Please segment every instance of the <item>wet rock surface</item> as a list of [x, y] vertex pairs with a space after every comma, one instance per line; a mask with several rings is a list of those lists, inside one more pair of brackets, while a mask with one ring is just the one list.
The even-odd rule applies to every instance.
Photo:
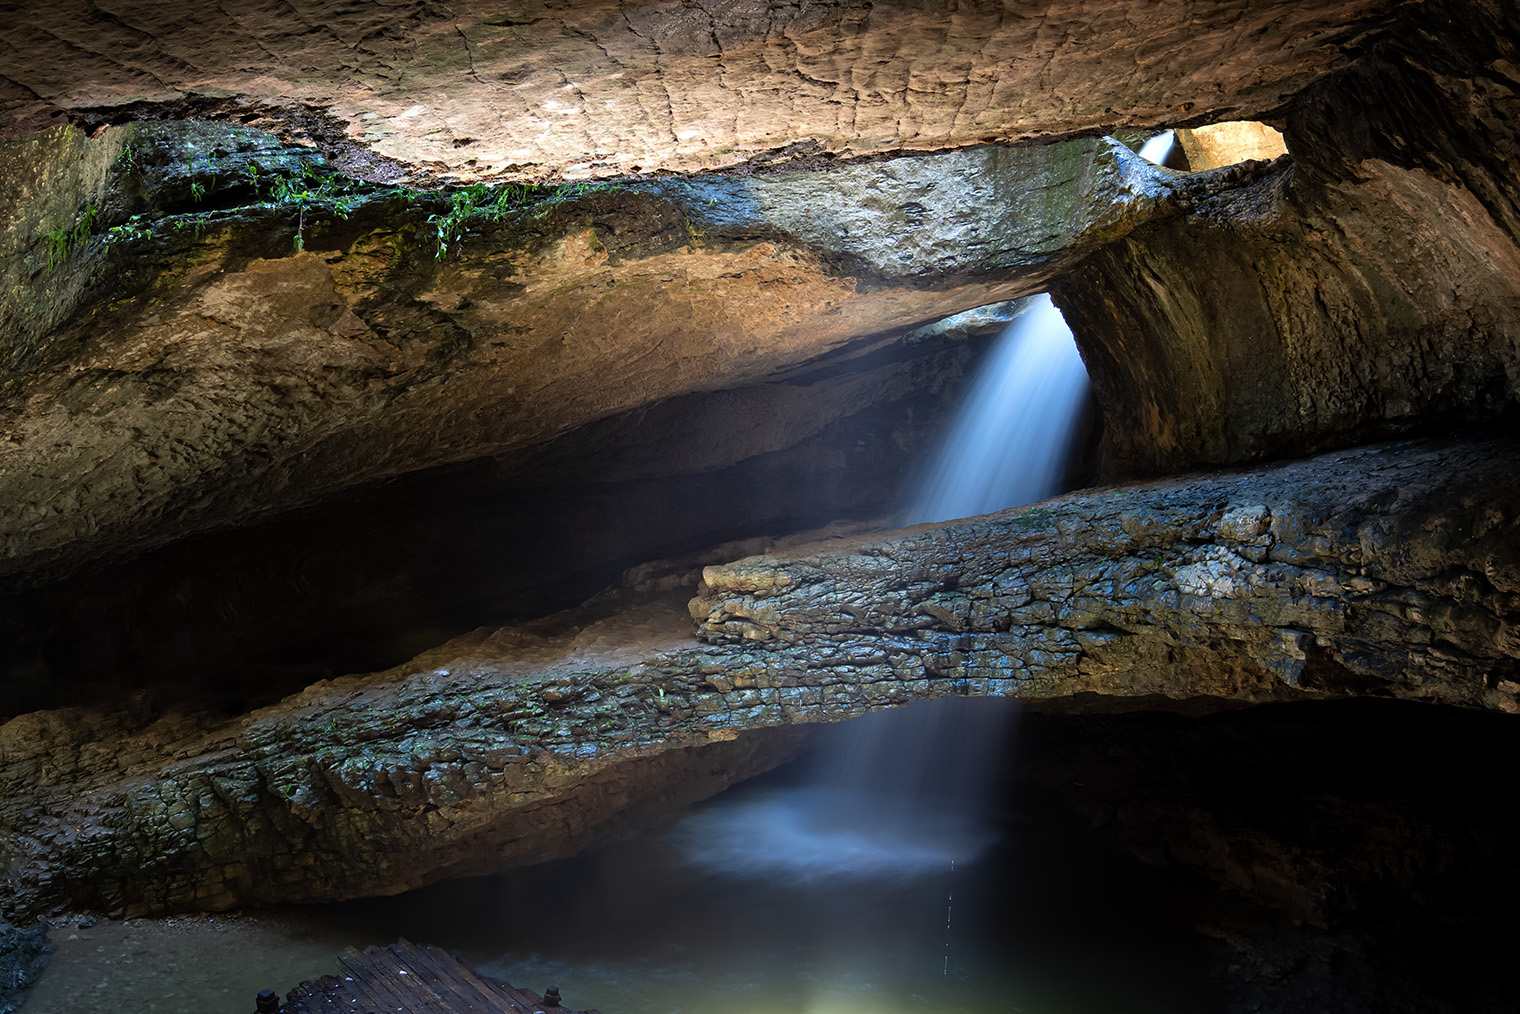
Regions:
[[8, 1001], [16, 999], [19, 992], [33, 985], [41, 975], [52, 947], [45, 924], [40, 922], [28, 928], [14, 926], [0, 919], [0, 1013], [9, 1014], [14, 1008]]
[[951, 693], [1013, 696], [1076, 712], [1153, 705], [1158, 698], [1217, 705], [1362, 694], [1520, 711], [1514, 640], [1519, 509], [1515, 450], [1506, 443], [1442, 443], [1364, 448], [1257, 472], [1196, 477], [1079, 493], [985, 518], [792, 547], [705, 569], [702, 594], [690, 604], [699, 640], [682, 606], [692, 574], [677, 567], [552, 624], [477, 631], [385, 673], [321, 682], [278, 705], [229, 721], [188, 714], [106, 713], [84, 709], [31, 713], [0, 727], [7, 896], [23, 912], [65, 901], [117, 911], [158, 911], [392, 893], [432, 880], [573, 850], [648, 796], [693, 798], [774, 763], [800, 745], [791, 728]]
[[1075, 494], [981, 519], [912, 529], [875, 543], [825, 547], [807, 556], [759, 557], [704, 570], [704, 589], [691, 605], [701, 639], [717, 645], [748, 646], [782, 669], [832, 663], [857, 678], [959, 680], [964, 692], [1042, 698], [1085, 692], [1268, 699], [1290, 690], [1353, 691], [1432, 699], [1516, 711], [1513, 577], [1517, 511], [1506, 473], [1514, 453], [1507, 444], [1454, 444], [1346, 451], [1263, 471]]

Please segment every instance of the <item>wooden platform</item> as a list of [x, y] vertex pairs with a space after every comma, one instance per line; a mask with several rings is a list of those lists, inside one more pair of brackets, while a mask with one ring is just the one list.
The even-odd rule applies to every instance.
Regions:
[[280, 1010], [284, 1014], [334, 1014], [341, 1011], [356, 1014], [577, 1014], [600, 1014], [595, 1011], [571, 1011], [558, 1006], [549, 1006], [541, 995], [476, 973], [448, 953], [430, 945], [413, 945], [404, 939], [387, 947], [372, 947], [360, 952], [351, 947], [340, 959], [345, 973], [302, 983], [290, 992]]

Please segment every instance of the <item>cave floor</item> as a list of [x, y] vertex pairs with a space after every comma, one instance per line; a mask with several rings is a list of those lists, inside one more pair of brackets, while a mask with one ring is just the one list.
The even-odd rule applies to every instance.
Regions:
[[1313, 1011], [1445, 1014], [1515, 1011], [1503, 982], [1505, 936], [1491, 932], [1520, 893], [1509, 822], [1478, 804], [1501, 799], [1509, 717], [1391, 701], [1348, 701], [1263, 706], [1193, 717], [1161, 712], [1072, 717], [1025, 710], [1008, 722], [1015, 755], [990, 812], [1003, 838], [975, 860], [910, 876], [823, 877], [693, 866], [691, 815], [708, 817], [794, 789], [808, 777], [808, 757], [570, 859], [439, 884], [395, 897], [209, 917], [54, 922], [58, 950], [37, 989], [20, 999], [20, 1014], [54, 1014], [107, 1007], [169, 1014], [249, 1008], [254, 994], [333, 972], [342, 949], [410, 939], [460, 953], [476, 971], [533, 990], [558, 985], [567, 1005], [621, 1014], [766, 1011], [1165, 1014]]

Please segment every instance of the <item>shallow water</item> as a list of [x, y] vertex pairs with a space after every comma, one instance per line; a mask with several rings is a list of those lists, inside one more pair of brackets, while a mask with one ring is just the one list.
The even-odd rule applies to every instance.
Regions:
[[286, 991], [300, 981], [337, 971], [336, 955], [355, 938], [352, 926], [293, 910], [289, 912], [128, 920], [124, 922], [102, 919], [86, 928], [70, 923], [55, 925], [50, 937], [58, 947], [36, 988], [12, 1000], [21, 1014], [78, 1014], [123, 1011], [147, 1014], [240, 1014], [253, 1011], [255, 994], [264, 987]]
[[689, 850], [694, 827], [813, 790], [812, 771], [805, 760], [732, 791], [696, 811], [696, 824], [675, 821], [575, 858], [475, 880], [451, 882], [395, 898], [247, 916], [101, 923], [91, 930], [56, 929], [59, 951], [41, 983], [20, 1008], [25, 1014], [126, 1010], [167, 1014], [250, 1011], [257, 988], [287, 990], [301, 980], [336, 971], [341, 948], [390, 942], [402, 936], [456, 950], [480, 970], [539, 991], [555, 983], [573, 1008], [598, 1007], [608, 1014], [764, 1014], [768, 1012], [1018, 1012], [1022, 1014], [1183, 1014], [1214, 1009], [1203, 990], [1205, 960], [1201, 942], [1180, 923], [1178, 883], [1132, 859], [1090, 846], [1086, 834], [1027, 798], [1001, 796], [993, 844], [975, 861], [942, 864], [938, 855], [911, 875], [900, 867], [874, 875], [792, 877], [692, 865]]

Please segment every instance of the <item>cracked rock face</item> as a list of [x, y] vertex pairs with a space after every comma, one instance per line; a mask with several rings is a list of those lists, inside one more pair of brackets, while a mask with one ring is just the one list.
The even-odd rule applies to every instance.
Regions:
[[1238, 120], [1270, 110], [1315, 78], [1343, 66], [1364, 37], [1387, 29], [1400, 5], [1388, 0], [1341, 3], [1219, 1], [1200, 5], [1102, 0], [1055, 3], [963, 2], [948, 18], [942, 5], [915, 1], [828, 0], [801, 5], [745, 0], [718, 5], [600, 0], [567, 6], [538, 2], [416, 2], [357, 6], [325, 0], [218, 7], [183, 0], [146, 6], [68, 0], [19, 10], [0, 30], [9, 69], [0, 78], [0, 129], [34, 129], [58, 108], [99, 122], [166, 110], [268, 120], [307, 137], [367, 178], [392, 181], [418, 169], [462, 179], [573, 179], [662, 169], [683, 172], [740, 165], [755, 157], [949, 148], [1136, 125], [1164, 125], [1183, 117]]
[[387, 673], [320, 683], [278, 705], [235, 720], [65, 711], [27, 714], [0, 728], [8, 895], [22, 912], [61, 902], [141, 912], [387, 893], [579, 847], [659, 778], [690, 767], [681, 750], [757, 771], [797, 747], [761, 731], [848, 718], [876, 708], [952, 694], [1015, 696], [1051, 707], [1081, 707], [1090, 696], [1252, 702], [1358, 694], [1440, 701], [1520, 713], [1520, 457], [1508, 444], [1405, 444], [1340, 453], [1266, 470], [1089, 491], [982, 518], [794, 547], [707, 568], [689, 613], [655, 580], [646, 599], [580, 629], [484, 628]]

